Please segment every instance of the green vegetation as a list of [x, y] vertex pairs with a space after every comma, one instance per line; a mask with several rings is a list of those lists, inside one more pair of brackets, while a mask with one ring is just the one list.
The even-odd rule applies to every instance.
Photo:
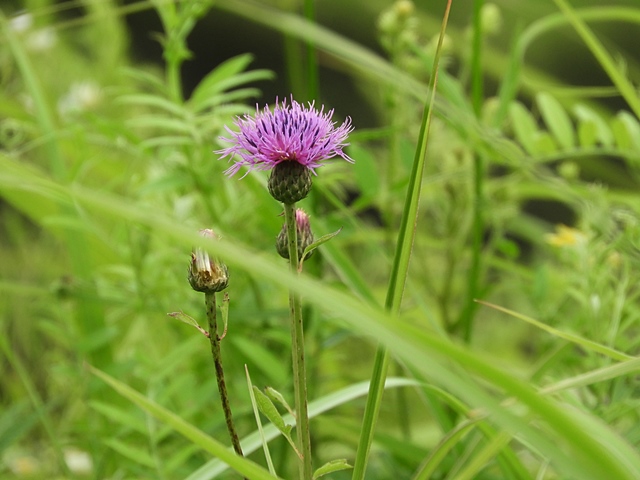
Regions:
[[[640, 93], [640, 58], [622, 33], [640, 29], [640, 10], [632, 0], [583, 9], [582, 0], [453, 2], [445, 36], [438, 42], [448, 2], [247, 2], [239, 0], [141, 1], [125, 5], [109, 0], [57, 2], [35, 0], [0, 13], [0, 479], [125, 479], [298, 478], [293, 391], [288, 293], [302, 300], [313, 468], [331, 479], [519, 479], [634, 480], [640, 477], [640, 255]], [[349, 115], [354, 125], [346, 152], [356, 162], [330, 161], [318, 170], [310, 197], [296, 203], [308, 213], [318, 246], [298, 276], [274, 250], [282, 226], [282, 207], [269, 196], [265, 171], [252, 171], [241, 181], [223, 175], [229, 164], [212, 151], [226, 147], [219, 138], [235, 118], [277, 100], [262, 93], [278, 82], [300, 102], [332, 109], [338, 126]], [[245, 459], [233, 454], [216, 383], [202, 295], [192, 291], [186, 276], [193, 248], [205, 248], [229, 267], [229, 301], [221, 317], [227, 330], [221, 344], [227, 391]], [[253, 50], [228, 55], [192, 87], [185, 81], [193, 33], [221, 14], [240, 23], [257, 46], [265, 29], [277, 38], [270, 47], [284, 58], [284, 71], [263, 67]], [[145, 62], [132, 53], [126, 19], [142, 12], [159, 18], [162, 65]], [[375, 30], [378, 52], [341, 34], [328, 18], [347, 22], [355, 35]], [[213, 244], [197, 232], [210, 227], [222, 238]], [[212, 30], [211, 49], [232, 48]], [[585, 67], [580, 83], [569, 70]]]

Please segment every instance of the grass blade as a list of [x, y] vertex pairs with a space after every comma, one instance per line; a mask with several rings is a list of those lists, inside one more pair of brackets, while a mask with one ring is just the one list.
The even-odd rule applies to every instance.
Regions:
[[[445, 10], [429, 86], [429, 100], [425, 105], [420, 132], [405, 202], [385, 304], [385, 308], [394, 316], [398, 314], [403, 296], [413, 244], [418, 213], [418, 209], [430, 127], [437, 86], [438, 67], [451, 4], [449, 0]], [[361, 434], [357, 450], [352, 478], [356, 480], [364, 479], [375, 428], [380, 409], [389, 362], [389, 354], [387, 348], [380, 345], [376, 353], [368, 398], [366, 403]]]

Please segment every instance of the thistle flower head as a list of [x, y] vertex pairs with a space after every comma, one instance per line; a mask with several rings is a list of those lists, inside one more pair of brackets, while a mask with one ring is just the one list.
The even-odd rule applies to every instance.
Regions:
[[[304, 210], [298, 208], [295, 212], [295, 216], [297, 240], [298, 259], [301, 260], [305, 249], [314, 242], [314, 237], [311, 228], [309, 216]], [[276, 249], [278, 253], [282, 258], [289, 259], [289, 254], [287, 238], [287, 228], [285, 223], [282, 228], [276, 240]], [[311, 252], [307, 258], [311, 256]]]
[[308, 169], [315, 174], [315, 169], [323, 165], [323, 161], [338, 156], [352, 163], [354, 161], [342, 149], [349, 144], [344, 142], [352, 129], [350, 117], [346, 119], [338, 128], [332, 120], [333, 110], [324, 113], [324, 106], [318, 111], [312, 102], [306, 107], [291, 99], [290, 104], [285, 100], [280, 103], [276, 100], [276, 105], [272, 112], [267, 105], [261, 112], [256, 105], [256, 115], [236, 118], [235, 125], [239, 128], [239, 132], [234, 132], [226, 126], [231, 138], [220, 137], [222, 141], [230, 142], [231, 146], [215, 152], [236, 162], [225, 173], [230, 176], [234, 175], [244, 166], [249, 166], [248, 171], [255, 169], [270, 170], [280, 164], [294, 162]]
[[[191, 286], [196, 291], [206, 293], [214, 293], [224, 290], [228, 285], [228, 270], [225, 264], [212, 257], [204, 250], [198, 247], [191, 255], [188, 278]], [[200, 230], [200, 235], [206, 238], [217, 239], [215, 233], [209, 229]]]

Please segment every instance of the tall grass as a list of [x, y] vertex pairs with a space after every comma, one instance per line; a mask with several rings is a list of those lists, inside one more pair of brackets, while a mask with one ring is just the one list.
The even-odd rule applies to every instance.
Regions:
[[[434, 62], [445, 1], [431, 14], [400, 1], [380, 13], [377, 34], [385, 57], [319, 24], [312, 3], [280, 10], [260, 2], [142, 2], [123, 7], [111, 1], [26, 5], [29, 18], [5, 11], [1, 16], [0, 91], [0, 339], [0, 477], [5, 478], [271, 478], [295, 478], [298, 458], [266, 416], [258, 432], [244, 369], [246, 363], [253, 386], [275, 388], [292, 404], [287, 301], [288, 289], [303, 297], [314, 467], [342, 458], [357, 469], [336, 469], [326, 478], [633, 479], [640, 477], [638, 398], [638, 266], [639, 202], [637, 195], [640, 128], [635, 60], [602, 38], [596, 22], [605, 18], [637, 24], [640, 10], [612, 5], [584, 11], [561, 0], [549, 15], [522, 7], [519, 31], [499, 21], [511, 11], [477, 1], [466, 19], [454, 1], [441, 62]], [[380, 128], [358, 129], [357, 114], [334, 104], [337, 117], [355, 116], [349, 154], [357, 163], [333, 162], [319, 170], [312, 197], [300, 203], [310, 214], [315, 236], [343, 230], [319, 249], [300, 276], [291, 273], [272, 248], [281, 226], [278, 205], [268, 197], [265, 172], [252, 172], [241, 181], [224, 177], [225, 163], [216, 161], [217, 138], [233, 117], [276, 99], [262, 98], [258, 87], [275, 78], [271, 71], [252, 68], [250, 54], [230, 58], [206, 75], [191, 94], [184, 93], [181, 76], [191, 30], [221, 10], [281, 33], [287, 45], [288, 75], [293, 92], [322, 104], [339, 85], [323, 84], [323, 67], [337, 68], [351, 76], [361, 97], [379, 117]], [[230, 322], [222, 346], [228, 390], [246, 458], [235, 456], [229, 448], [205, 337], [166, 313], [182, 312], [203, 324], [201, 298], [190, 289], [185, 273], [193, 246], [206, 247], [230, 267]], [[528, 64], [527, 53], [556, 31], [569, 35], [573, 30], [612, 81], [601, 88], [571, 87], [554, 78], [561, 73]], [[163, 23], [163, 68], [135, 63], [126, 52], [125, 15], [137, 9], [154, 10]], [[394, 372], [383, 393], [384, 369], [373, 369], [376, 345]], [[619, 95], [630, 108], [613, 112], [600, 95]], [[210, 246], [196, 232], [212, 227], [223, 239]], [[423, 108], [434, 113], [428, 138]], [[368, 383], [373, 380], [372, 400], [364, 415]], [[436, 98], [430, 99], [437, 67], [440, 75]], [[552, 209], [551, 213], [531, 211], [535, 204]], [[284, 425], [295, 423], [282, 407]], [[386, 291], [396, 292], [384, 308]], [[554, 225], [561, 212], [566, 226]]]

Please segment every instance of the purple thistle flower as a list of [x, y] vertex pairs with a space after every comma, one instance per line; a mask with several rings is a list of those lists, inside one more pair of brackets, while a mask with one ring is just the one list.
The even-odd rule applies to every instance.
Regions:
[[250, 171], [254, 169], [269, 170], [284, 162], [295, 162], [315, 173], [315, 169], [323, 165], [323, 161], [338, 156], [352, 163], [352, 159], [343, 152], [343, 148], [349, 144], [344, 142], [353, 128], [349, 116], [337, 129], [331, 120], [333, 109], [324, 114], [324, 106], [319, 111], [314, 108], [314, 103], [309, 103], [307, 108], [292, 99], [289, 106], [285, 99], [281, 104], [277, 101], [272, 113], [267, 105], [262, 112], [257, 107], [255, 116], [246, 115], [242, 118], [237, 117], [234, 123], [241, 131], [235, 132], [225, 127], [231, 138], [220, 137], [222, 141], [230, 142], [231, 146], [215, 152], [232, 160], [238, 155], [240, 159], [224, 172], [229, 176], [236, 174], [244, 165], [248, 166]]

